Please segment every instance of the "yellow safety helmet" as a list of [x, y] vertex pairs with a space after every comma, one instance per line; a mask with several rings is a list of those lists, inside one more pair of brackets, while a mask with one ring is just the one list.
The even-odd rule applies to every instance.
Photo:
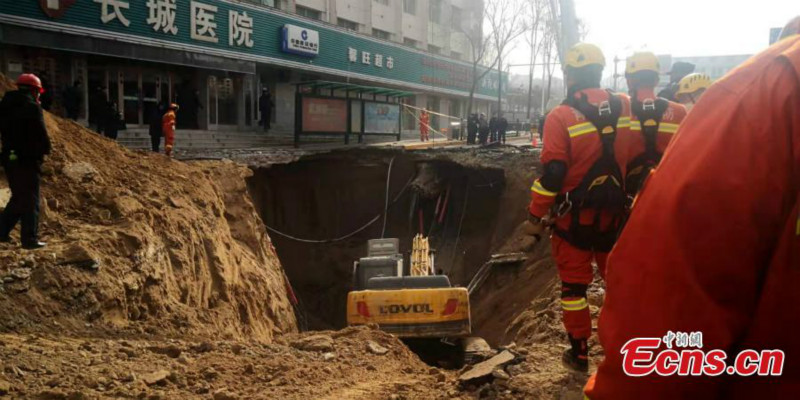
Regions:
[[566, 55], [566, 61], [565, 63], [566, 67], [581, 68], [591, 65], [598, 65], [605, 67], [606, 64], [604, 54], [598, 46], [587, 43], [579, 43], [570, 48]]
[[676, 95], [686, 94], [690, 94], [695, 92], [701, 89], [706, 89], [711, 86], [712, 82], [711, 78], [707, 75], [702, 73], [693, 73], [686, 76], [679, 81], [679, 88]]
[[627, 58], [625, 75], [633, 74], [642, 71], [651, 71], [659, 73], [661, 69], [660, 62], [654, 53], [650, 52], [637, 52]]

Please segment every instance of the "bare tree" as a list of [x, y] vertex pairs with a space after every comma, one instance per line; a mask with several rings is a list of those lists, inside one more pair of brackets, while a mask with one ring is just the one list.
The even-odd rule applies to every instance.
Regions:
[[533, 78], [537, 57], [540, 51], [543, 50], [546, 31], [549, 26], [548, 19], [549, 6], [546, 0], [528, 0], [528, 17], [531, 22], [530, 30], [530, 36], [524, 36], [527, 43], [530, 49], [530, 54], [529, 76], [527, 102], [526, 117], [529, 121], [531, 117], [533, 82]]
[[494, 52], [497, 58], [496, 64], [498, 73], [498, 101], [497, 108], [498, 112], [502, 111], [502, 61], [513, 48], [513, 44], [515, 40], [526, 33], [529, 29], [530, 25], [526, 18], [527, 1], [519, 0], [485, 0], [485, 15]]
[[[475, 91], [480, 83], [496, 65], [501, 72], [501, 63], [502, 57], [508, 50], [510, 43], [527, 31], [528, 24], [524, 21], [525, 17], [524, 8], [526, 4], [524, 0], [481, 0], [482, 8], [481, 12], [484, 22], [481, 26], [474, 26], [458, 29], [465, 35], [471, 49], [472, 79], [467, 108], [467, 115], [472, 113]], [[502, 73], [498, 77], [498, 100], [502, 89]]]

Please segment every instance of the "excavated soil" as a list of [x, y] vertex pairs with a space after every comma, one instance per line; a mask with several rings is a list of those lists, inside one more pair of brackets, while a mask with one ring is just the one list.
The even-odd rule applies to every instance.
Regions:
[[57, 332], [86, 335], [145, 332], [158, 335], [238, 339], [249, 338], [269, 342], [278, 334], [296, 331], [295, 317], [287, 295], [285, 278], [262, 225], [247, 195], [245, 182], [250, 170], [232, 163], [181, 163], [159, 155], [132, 152], [73, 123], [47, 114], [45, 119], [54, 149], [42, 168], [42, 210], [40, 232], [50, 246], [38, 251], [22, 251], [15, 245], [0, 245], [0, 332]]
[[[0, 245], [0, 398], [43, 399], [428, 399], [579, 399], [587, 375], [570, 372], [559, 361], [566, 344], [560, 318], [556, 273], [547, 240], [538, 243], [519, 234], [519, 223], [525, 218], [528, 188], [539, 168], [537, 151], [505, 147], [495, 149], [352, 153], [322, 159], [340, 164], [338, 171], [323, 163], [315, 175], [304, 158], [283, 166], [251, 169], [229, 161], [180, 162], [149, 153], [129, 151], [69, 121], [46, 114], [46, 120], [55, 149], [43, 167], [41, 232], [49, 247], [25, 252], [12, 245]], [[472, 298], [474, 331], [494, 345], [507, 347], [520, 356], [517, 363], [505, 366], [481, 382], [459, 382], [461, 372], [429, 367], [396, 338], [371, 327], [299, 333], [290, 288], [294, 285], [304, 306], [299, 315], [309, 315], [309, 306], [316, 308], [310, 322], [320, 327], [341, 325], [341, 293], [346, 293], [352, 261], [363, 255], [364, 241], [382, 232], [382, 219], [349, 242], [306, 246], [276, 238], [277, 254], [259, 215], [282, 230], [309, 238], [331, 238], [354, 230], [384, 208], [386, 173], [392, 158], [396, 164], [389, 186], [391, 206], [387, 219], [387, 236], [403, 236], [416, 230], [408, 214], [412, 200], [403, 190], [406, 185], [428, 195], [430, 209], [442, 194], [436, 182], [442, 176], [451, 188], [451, 207], [435, 231], [440, 264], [457, 284], [465, 285], [492, 254], [522, 251], [529, 257], [524, 263], [496, 267]], [[409, 183], [421, 163], [433, 167], [432, 179]], [[603, 299], [602, 287], [590, 292], [591, 310], [595, 318]], [[591, 341], [593, 366], [603, 356], [598, 345]], [[6, 202], [5, 178], [0, 175], [0, 205]], [[284, 183], [294, 180], [298, 187], [286, 194]], [[0, 95], [10, 86], [0, 78]]]

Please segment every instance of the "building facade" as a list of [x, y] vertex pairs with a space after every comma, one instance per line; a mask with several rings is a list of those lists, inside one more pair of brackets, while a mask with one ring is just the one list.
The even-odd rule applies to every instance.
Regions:
[[[273, 130], [289, 132], [294, 128], [296, 83], [317, 80], [325, 80], [398, 89], [415, 93], [405, 102], [449, 115], [464, 116], [472, 76], [467, 31], [480, 28], [480, 0], [249, 0], [44, 0], [32, 1], [0, 0], [0, 71], [12, 79], [22, 72], [40, 73], [57, 99], [73, 81], [80, 81], [84, 101], [80, 117], [90, 120], [92, 100], [99, 97], [117, 104], [128, 127], [145, 127], [159, 102], [176, 102], [181, 106], [178, 128], [210, 130], [255, 130], [259, 116], [257, 100], [262, 88], [269, 88], [273, 96]], [[479, 84], [475, 94], [477, 110], [487, 110], [497, 91], [500, 74], [490, 72]], [[414, 129], [413, 115], [404, 119], [405, 129]], [[447, 121], [434, 119], [434, 124], [444, 126]]]

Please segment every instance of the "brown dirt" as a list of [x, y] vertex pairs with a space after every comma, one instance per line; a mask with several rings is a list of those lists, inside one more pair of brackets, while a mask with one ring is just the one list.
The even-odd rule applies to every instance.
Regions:
[[[461, 155], [453, 149], [446, 159], [479, 169], [491, 164], [505, 170], [505, 186], [497, 206], [500, 211], [488, 245], [493, 253], [526, 249], [530, 261], [495, 271], [476, 295], [474, 320], [479, 332], [496, 344], [509, 344], [526, 359], [504, 369], [510, 377], [475, 386], [458, 384], [459, 372], [428, 367], [395, 337], [369, 327], [298, 334], [281, 265], [247, 192], [248, 169], [232, 162], [178, 162], [159, 155], [129, 151], [71, 122], [47, 114], [46, 119], [55, 150], [43, 167], [41, 232], [51, 245], [40, 251], [22, 251], [7, 244], [0, 248], [0, 398], [61, 399], [137, 398], [142, 399], [460, 399], [577, 399], [588, 375], [572, 373], [561, 366], [560, 357], [566, 343], [561, 325], [554, 265], [549, 256], [549, 243], [527, 243], [518, 232], [528, 197], [522, 195], [536, 172], [536, 160], [529, 154], [490, 150]], [[602, 301], [602, 290], [594, 287], [589, 298], [595, 318]], [[603, 354], [592, 342], [593, 366]], [[9, 87], [0, 76], [0, 95]], [[375, 345], [386, 349], [386, 354], [376, 354]]]
[[168, 336], [193, 335], [211, 338], [251, 338], [268, 342], [279, 333], [296, 331], [294, 315], [288, 300], [282, 270], [263, 227], [247, 195], [245, 182], [250, 170], [232, 163], [183, 163], [158, 155], [131, 152], [72, 122], [47, 114], [45, 119], [54, 148], [43, 167], [41, 233], [50, 245], [41, 251], [22, 251], [11, 245], [0, 245], [0, 274], [6, 282], [0, 286], [0, 332], [60, 332], [74, 334], [148, 333]]

